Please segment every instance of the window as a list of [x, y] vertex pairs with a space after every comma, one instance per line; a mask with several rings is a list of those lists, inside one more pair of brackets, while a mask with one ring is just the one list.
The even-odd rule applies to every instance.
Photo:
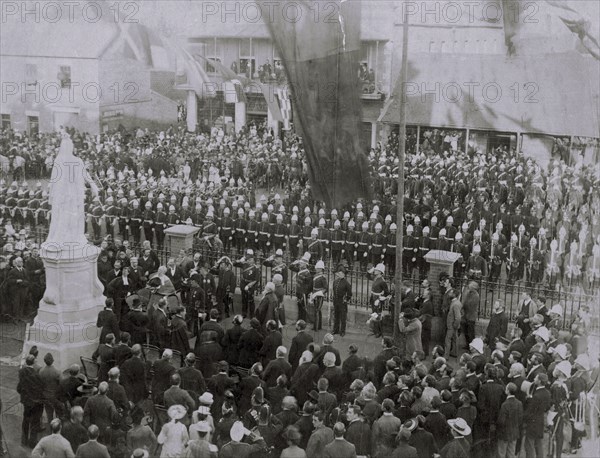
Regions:
[[4, 129], [10, 129], [11, 127], [11, 118], [10, 114], [2, 114], [1, 117], [1, 128]]
[[70, 88], [71, 86], [71, 67], [69, 66], [60, 66], [60, 69], [58, 75], [58, 79], [61, 85], [61, 88]]
[[28, 127], [28, 131], [29, 135], [37, 135], [39, 132], [39, 117], [37, 116], [29, 116], [27, 117]]
[[243, 74], [249, 78], [253, 78], [256, 71], [256, 62], [255, 58], [253, 54], [252, 43], [251, 39], [242, 39], [239, 43], [239, 74]]
[[442, 53], [446, 53], [448, 51], [447, 47], [447, 43], [446, 41], [442, 41], [441, 44], [441, 51]]
[[[203, 55], [207, 58], [215, 61], [221, 63], [223, 62], [222, 57], [222, 42], [216, 39], [205, 43], [204, 46]], [[209, 63], [205, 61], [205, 71], [208, 73], [218, 73], [216, 69]]]
[[26, 64], [25, 67], [25, 78], [26, 84], [28, 88], [37, 85], [38, 81], [37, 69], [37, 65], [33, 64]]
[[429, 51], [430, 53], [435, 52], [435, 43], [434, 41], [430, 41], [429, 47]]

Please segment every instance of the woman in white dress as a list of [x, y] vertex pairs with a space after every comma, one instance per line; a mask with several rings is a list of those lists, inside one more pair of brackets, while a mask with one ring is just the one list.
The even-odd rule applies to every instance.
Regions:
[[186, 414], [186, 408], [181, 405], [173, 405], [168, 410], [168, 415], [171, 420], [163, 426], [157, 440], [162, 447], [160, 458], [180, 458], [182, 455], [189, 439], [187, 428], [180, 421]]

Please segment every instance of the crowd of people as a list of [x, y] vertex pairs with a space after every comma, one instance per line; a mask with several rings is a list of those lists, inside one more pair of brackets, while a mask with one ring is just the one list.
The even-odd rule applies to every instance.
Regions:
[[[250, 247], [266, 259], [280, 249], [291, 262], [308, 250], [314, 262], [320, 259], [335, 266], [344, 261], [351, 270], [357, 262], [363, 272], [381, 262], [394, 275], [396, 247], [397, 136], [392, 135], [386, 144], [369, 151], [374, 191], [373, 200], [362, 199], [335, 210], [311, 199], [302, 139], [289, 131], [280, 141], [263, 125], [251, 124], [237, 135], [226, 135], [223, 130], [214, 128], [210, 134], [191, 134], [174, 127], [165, 132], [121, 131], [94, 136], [71, 132], [77, 153], [87, 162], [102, 190], [101, 195], [86, 202], [90, 240], [99, 244], [105, 235], [138, 246], [144, 239], [160, 250], [164, 248], [164, 230], [175, 224], [191, 224], [201, 229], [197, 237], [212, 247], [212, 239], [228, 255], [240, 255]], [[423, 278], [428, 267], [423, 255], [434, 248], [459, 253], [455, 275], [498, 281], [501, 276], [509, 283], [518, 282], [594, 290], [600, 278], [600, 172], [597, 166], [570, 165], [553, 158], [546, 171], [526, 156], [502, 147], [486, 152], [473, 148], [460, 152], [457, 133], [434, 130], [424, 131], [419, 146], [413, 141], [406, 157], [406, 185], [403, 228], [403, 268], [406, 275], [416, 271]], [[48, 171], [59, 142], [58, 135], [40, 134], [34, 138], [12, 131], [3, 131], [0, 141], [9, 155], [15, 180], [3, 179], [0, 183], [0, 241], [5, 272], [7, 258], [23, 257], [22, 240], [31, 251], [30, 233], [49, 224], [48, 190], [39, 181], [33, 186], [22, 180], [22, 168], [33, 162], [44, 163]], [[20, 168], [15, 159], [27, 157]]]
[[[519, 456], [521, 449], [527, 458], [560, 457], [564, 450], [575, 455], [580, 447], [593, 404], [589, 399], [598, 375], [598, 359], [588, 351], [586, 336], [590, 316], [580, 312], [567, 334], [558, 332], [562, 315], [555, 309], [538, 308], [535, 298], [525, 300], [516, 327], [510, 331], [502, 318], [490, 321], [485, 337], [473, 337], [462, 353], [457, 341], [428, 349], [421, 334], [425, 327], [419, 318], [428, 305], [423, 303], [419, 310], [403, 305], [400, 328], [406, 335], [402, 345], [397, 347], [389, 336], [381, 339], [382, 350], [372, 359], [363, 356], [355, 343], [346, 350], [337, 347], [334, 335], [326, 334], [321, 342], [315, 342], [302, 318], [295, 323], [296, 334], [288, 347], [284, 345], [278, 315], [263, 317], [262, 305], [246, 327], [244, 317], [236, 314], [231, 325], [219, 320], [219, 311], [213, 308], [199, 328], [193, 350], [185, 330], [185, 310], [180, 308], [169, 314], [164, 300], [142, 312], [138, 297], [133, 297], [130, 317], [117, 318], [110, 297], [98, 320], [102, 342], [91, 358], [98, 362], [96, 380], [85, 377], [90, 367], [70, 366], [66, 378], [54, 367], [52, 353], [45, 354], [42, 365], [37, 362], [38, 352], [34, 346], [20, 371], [17, 389], [24, 407], [21, 444], [33, 449], [32, 456], [123, 457], [325, 457], [330, 458], [379, 457], [458, 458]], [[451, 284], [445, 295], [459, 312], [465, 308]], [[38, 441], [43, 410], [51, 433]], [[149, 356], [154, 349], [158, 358]]]
[[[600, 277], [599, 170], [552, 159], [547, 171], [523, 155], [508, 149], [460, 151], [455, 134], [431, 130], [407, 153], [403, 251], [403, 272], [426, 277], [425, 253], [435, 248], [460, 254], [452, 278], [442, 278], [443, 300], [435, 305], [446, 322], [445, 343], [429, 352], [433, 299], [427, 287], [419, 301], [408, 285], [401, 293], [402, 313], [399, 325], [404, 344], [399, 349], [384, 335], [381, 315], [394, 293], [386, 280], [396, 267], [397, 136], [369, 151], [374, 195], [334, 210], [311, 198], [302, 139], [289, 131], [280, 141], [263, 125], [252, 124], [235, 136], [214, 128], [210, 133], [190, 134], [174, 127], [163, 132], [121, 130], [96, 136], [71, 132], [77, 155], [83, 158], [102, 192], [87, 202], [88, 239], [102, 247], [97, 272], [105, 287], [106, 307], [98, 318], [102, 342], [92, 357], [98, 365], [98, 380], [85, 379], [76, 365], [65, 380], [53, 368], [51, 355], [44, 357], [46, 367], [39, 369], [32, 353], [18, 376], [24, 412], [22, 443], [33, 447], [44, 407], [52, 433], [34, 446], [34, 457], [61, 446], [67, 456], [153, 456], [160, 444], [160, 456], [322, 456], [469, 457], [494, 448], [504, 457], [523, 447], [529, 457], [541, 457], [547, 422], [552, 425], [550, 440], [557, 457], [563, 450], [563, 430], [573, 425], [569, 448], [578, 449], [582, 435], [580, 418], [574, 416], [585, 407], [597, 362], [585, 354], [589, 314], [584, 308], [567, 323], [561, 307], [546, 310], [542, 298], [524, 298], [515, 329], [509, 329], [502, 305], [496, 303], [485, 341], [475, 335], [477, 283], [482, 280], [516, 282], [592, 290]], [[48, 192], [40, 181], [33, 186], [22, 180], [30, 157], [41, 160], [49, 171], [60, 138], [46, 133], [34, 138], [4, 130], [0, 141], [15, 165], [0, 187], [1, 244], [0, 277], [5, 315], [19, 318], [32, 313], [44, 290], [44, 268], [30, 230], [49, 225]], [[370, 277], [371, 326], [384, 348], [373, 362], [361, 356], [354, 345], [343, 362], [332, 334], [345, 335], [347, 305], [353, 293], [345, 276], [355, 265]], [[178, 223], [198, 226], [199, 250], [161, 265], [156, 250], [164, 250], [165, 229]], [[280, 329], [286, 324], [282, 284], [294, 275], [298, 305], [297, 335], [286, 349]], [[327, 295], [334, 304], [335, 325], [320, 345], [306, 331], [308, 321], [316, 331], [322, 328], [321, 308]], [[231, 302], [238, 284], [242, 295], [242, 312], [227, 329], [219, 323], [233, 313]], [[460, 356], [457, 336], [462, 327], [470, 350]], [[159, 430], [143, 424], [149, 414], [162, 419]], [[153, 345], [163, 357], [153, 362], [143, 345]], [[457, 291], [455, 279], [473, 279], [463, 291]], [[272, 269], [263, 289], [261, 264]], [[217, 263], [205, 256], [206, 249], [220, 255]], [[331, 286], [323, 271], [336, 271]]]

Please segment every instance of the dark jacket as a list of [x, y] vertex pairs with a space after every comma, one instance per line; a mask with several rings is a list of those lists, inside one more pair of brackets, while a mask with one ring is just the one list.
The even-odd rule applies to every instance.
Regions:
[[170, 385], [170, 376], [176, 372], [175, 368], [168, 359], [161, 359], [156, 361], [155, 361], [153, 366], [154, 370], [154, 376], [152, 380], [152, 394], [155, 399], [158, 397], [160, 398], [169, 387]]
[[524, 411], [524, 423], [526, 430], [527, 437], [539, 438], [543, 438], [544, 434], [545, 420], [545, 414], [550, 409], [551, 403], [551, 396], [549, 391], [544, 387], [537, 387], [534, 392], [532, 397], [527, 400]]
[[114, 312], [110, 309], [105, 309], [99, 312], [97, 320], [97, 327], [101, 328], [101, 332], [99, 340], [100, 343], [104, 343], [106, 335], [112, 332], [115, 336], [117, 342], [120, 338], [120, 331], [119, 327], [118, 320]]
[[434, 453], [437, 453], [438, 450], [433, 434], [428, 431], [420, 427], [412, 432], [409, 442], [409, 444], [417, 450], [418, 458], [432, 458]]
[[312, 335], [311, 335], [304, 331], [302, 331], [297, 333], [297, 335], [293, 337], [290, 348], [289, 355], [289, 361], [292, 366], [293, 370], [294, 370], [298, 367], [300, 358], [302, 354], [306, 349], [310, 343], [314, 342]]
[[521, 434], [523, 423], [523, 406], [521, 402], [513, 396], [507, 398], [501, 406], [498, 417], [496, 434], [498, 439], [508, 442], [517, 440]]
[[348, 425], [344, 436], [346, 440], [355, 446], [357, 455], [369, 455], [371, 452], [371, 428], [367, 423], [361, 420], [357, 420], [352, 422]]
[[239, 355], [239, 365], [245, 368], [250, 368], [255, 362], [259, 361], [260, 356], [259, 353], [263, 345], [264, 336], [257, 330], [255, 329], [249, 329], [241, 335], [238, 345]]
[[296, 397], [300, 406], [308, 399], [308, 393], [315, 388], [319, 375], [319, 369], [317, 365], [311, 362], [309, 363], [304, 363], [297, 368], [292, 378], [291, 391], [292, 395]]
[[282, 345], [282, 336], [280, 332], [275, 330], [268, 332], [263, 342], [263, 344], [258, 354], [262, 357], [263, 368], [267, 366], [269, 362], [276, 358], [276, 351], [278, 347]]
[[478, 422], [487, 425], [496, 424], [501, 405], [504, 400], [505, 395], [503, 386], [499, 383], [491, 381], [486, 381], [486, 383], [482, 384], [479, 390], [478, 401]]
[[120, 368], [120, 382], [125, 389], [128, 399], [136, 404], [147, 397], [146, 374], [146, 367], [141, 358], [135, 357], [131, 357], [122, 364]]
[[280, 375], [286, 375], [289, 384], [291, 380], [292, 374], [292, 368], [289, 362], [284, 358], [276, 358], [269, 362], [266, 367], [263, 373], [263, 379], [268, 387], [272, 387], [276, 385], [277, 379]]
[[224, 351], [225, 360], [232, 366], [238, 365], [239, 361], [239, 355], [238, 344], [242, 334], [247, 330], [240, 325], [235, 325], [226, 331], [224, 336], [221, 341], [221, 345]]

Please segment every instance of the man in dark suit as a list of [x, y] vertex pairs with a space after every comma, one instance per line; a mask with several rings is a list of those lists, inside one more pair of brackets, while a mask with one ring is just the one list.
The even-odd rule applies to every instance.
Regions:
[[170, 363], [173, 357], [173, 352], [169, 349], [165, 349], [160, 360], [155, 361], [154, 366], [154, 376], [152, 380], [152, 395], [155, 403], [162, 404], [163, 399], [163, 395], [170, 385], [170, 381], [171, 377], [176, 371], [175, 367]]
[[235, 392], [235, 380], [229, 377], [229, 365], [226, 360], [218, 362], [219, 372], [211, 377], [208, 381], [207, 384], [211, 392], [214, 396], [214, 403], [210, 410], [213, 411], [213, 417], [219, 419], [222, 414], [221, 407], [225, 399], [225, 395], [228, 390]]
[[262, 358], [263, 367], [267, 366], [269, 362], [275, 359], [276, 355], [277, 348], [282, 345], [282, 336], [277, 327], [277, 323], [273, 320], [269, 320], [266, 327], [267, 329], [267, 334], [263, 342], [262, 348], [260, 349], [259, 354]]
[[334, 336], [328, 332], [323, 338], [322, 345], [318, 354], [315, 358], [315, 362], [320, 366], [321, 370], [324, 370], [323, 358], [326, 353], [330, 352], [334, 354], [336, 358], [335, 363], [336, 366], [341, 366], [341, 362], [342, 362], [340, 354], [337, 348], [333, 347], [334, 340]]
[[120, 367], [124, 362], [132, 356], [132, 351], [130, 346], [130, 341], [131, 337], [128, 332], [123, 332], [120, 336], [120, 341], [118, 345], [114, 348], [116, 366]]
[[79, 446], [76, 452], [76, 458], [110, 458], [110, 456], [107, 448], [105, 445], [98, 443], [100, 432], [99, 428], [96, 424], [91, 424], [88, 429], [88, 441], [85, 443]]
[[313, 342], [313, 336], [305, 332], [306, 326], [306, 322], [303, 320], [298, 320], [296, 324], [297, 335], [293, 337], [290, 348], [289, 355], [289, 361], [292, 367], [292, 370], [295, 371], [299, 364], [299, 360], [301, 355], [305, 351], [309, 344]]
[[386, 366], [387, 361], [398, 355], [398, 348], [394, 346], [393, 340], [389, 337], [384, 337], [382, 341], [382, 345], [383, 349], [375, 358], [373, 363], [374, 367], [373, 366], [375, 381], [374, 379], [375, 386], [379, 389], [382, 387], [383, 377], [387, 371]]
[[479, 390], [477, 407], [478, 411], [477, 422], [474, 433], [478, 438], [488, 438], [496, 426], [500, 408], [504, 400], [504, 388], [502, 384], [497, 381], [497, 372], [495, 366], [486, 366], [486, 374], [487, 378], [486, 382], [482, 384]]
[[[134, 293], [134, 287], [132, 279], [128, 277], [129, 271], [129, 267], [122, 267], [118, 275], [107, 284], [105, 295], [113, 299], [114, 303], [113, 309], [118, 321], [125, 312], [127, 307], [125, 303], [125, 299], [129, 293]], [[114, 263], [116, 266], [119, 261]]]
[[334, 425], [333, 431], [334, 433], [334, 440], [325, 446], [324, 458], [355, 458], [358, 454], [363, 455], [363, 453], [357, 452], [355, 445], [343, 437], [346, 431], [343, 423], [339, 422]]
[[150, 274], [156, 272], [159, 266], [159, 262], [152, 254], [152, 250], [148, 248], [144, 250], [142, 257], [138, 259], [138, 263], [143, 272], [145, 277], [149, 278]]
[[184, 367], [180, 368], [178, 372], [181, 377], [181, 387], [185, 390], [193, 392], [199, 396], [206, 391], [206, 384], [202, 372], [195, 367], [196, 361], [196, 357], [194, 353], [188, 353], [185, 358]]
[[265, 382], [260, 377], [263, 369], [261, 363], [256, 363], [250, 368], [249, 375], [241, 380], [239, 384], [240, 395], [239, 404], [239, 412], [246, 412], [251, 406], [251, 400], [253, 392], [257, 387], [261, 387], [265, 392], [267, 388]]
[[68, 370], [68, 377], [62, 379], [59, 383], [58, 397], [61, 402], [66, 403], [72, 405], [74, 400], [80, 394], [77, 390], [78, 387], [83, 384], [83, 379], [79, 376], [80, 372], [80, 366], [74, 363]]
[[176, 265], [174, 258], [169, 258], [167, 265], [167, 270], [166, 274], [172, 282], [174, 287], [177, 291], [181, 290], [183, 284], [183, 280], [185, 277], [185, 273], [182, 268]]
[[121, 415], [125, 415], [129, 412], [130, 408], [129, 401], [124, 387], [120, 383], [120, 372], [119, 368], [115, 367], [109, 370], [109, 376], [107, 397], [113, 401], [117, 409]]
[[294, 373], [291, 382], [291, 394], [297, 398], [299, 404], [304, 405], [305, 402], [309, 400], [309, 393], [316, 385], [319, 375], [319, 368], [317, 364], [313, 363], [313, 357], [311, 351], [305, 350], [300, 359], [300, 364]]
[[344, 265], [340, 265], [337, 270], [333, 284], [333, 295], [334, 317], [334, 321], [333, 334], [339, 334], [343, 337], [345, 335], [348, 307], [348, 303], [352, 296], [352, 289], [350, 284], [346, 278], [346, 269]]
[[525, 446], [527, 456], [541, 458], [543, 455], [543, 443], [546, 414], [550, 408], [552, 403], [550, 391], [546, 387], [548, 380], [546, 373], [540, 373], [535, 376], [534, 383], [535, 387], [532, 396], [528, 398], [525, 405], [523, 418], [526, 432], [525, 435]]
[[146, 377], [146, 367], [141, 358], [142, 356], [142, 349], [140, 345], [136, 344], [131, 348], [132, 356], [123, 362], [123, 363], [120, 367], [120, 381], [124, 388], [129, 400], [135, 404], [146, 398], [147, 394]]
[[152, 332], [150, 334], [150, 340], [152, 344], [157, 346], [161, 349], [164, 349], [170, 346], [170, 332], [168, 322], [169, 322], [167, 314], [167, 301], [162, 297], [158, 302], [155, 311], [150, 316], [149, 326]]
[[23, 262], [22, 258], [18, 257], [13, 260], [13, 268], [9, 270], [6, 279], [9, 306], [8, 313], [12, 318], [18, 318], [26, 315], [28, 311], [30, 301], [29, 298], [29, 275], [23, 266]]
[[131, 333], [131, 342], [134, 344], [142, 344], [146, 343], [146, 335], [148, 331], [149, 321], [147, 314], [142, 309], [141, 300], [136, 295], [132, 300], [132, 309], [126, 314], [124, 318], [127, 322], [128, 331]]
[[114, 344], [115, 339], [114, 334], [108, 334], [105, 339], [105, 342], [100, 344], [99, 346], [92, 355], [92, 359], [96, 361], [100, 360], [99, 364], [98, 381], [104, 381], [108, 380], [108, 372], [115, 364], [115, 359]]
[[167, 408], [173, 405], [182, 405], [187, 408], [188, 415], [195, 410], [195, 402], [187, 391], [181, 388], [181, 378], [178, 373], [174, 373], [170, 378], [171, 387], [164, 392], [164, 404]]
[[184, 306], [177, 306], [174, 317], [172, 317], [169, 330], [170, 330], [170, 344], [169, 348], [179, 351], [182, 355], [186, 355], [190, 350], [188, 329], [185, 318], [186, 310]]
[[[370, 454], [372, 450], [371, 445], [371, 428], [366, 422], [360, 406], [356, 405], [351, 405], [346, 412], [346, 417], [348, 424], [346, 432], [344, 436], [347, 441], [355, 446], [357, 455], [362, 455], [366, 456]], [[334, 435], [335, 433], [335, 426], [334, 428]]]
[[43, 412], [43, 395], [44, 385], [39, 373], [34, 369], [35, 357], [32, 355], [28, 355], [25, 362], [25, 366], [19, 370], [17, 390], [20, 396], [21, 403], [23, 404], [23, 414], [21, 444], [25, 446], [33, 448], [37, 442], [36, 435], [40, 426], [41, 417]]
[[105, 302], [105, 306], [104, 310], [100, 311], [98, 315], [97, 322], [97, 327], [101, 328], [101, 332], [99, 341], [104, 342], [107, 334], [112, 333], [114, 334], [116, 339], [119, 340], [120, 336], [120, 332], [119, 327], [118, 320], [113, 310], [114, 302], [113, 298], [108, 297]]
[[499, 458], [514, 456], [515, 447], [523, 426], [523, 405], [515, 396], [517, 392], [517, 387], [514, 383], [509, 382], [505, 389], [506, 399], [501, 406], [498, 417], [496, 434], [497, 438], [497, 452]]
[[85, 404], [84, 411], [84, 425], [96, 425], [100, 431], [100, 442], [105, 439], [105, 433], [110, 427], [114, 418], [117, 416], [117, 410], [115, 404], [107, 395], [109, 387], [108, 382], [101, 382], [98, 388], [98, 394], [91, 396]]
[[277, 385], [277, 380], [280, 375], [286, 375], [287, 380], [291, 380], [292, 374], [292, 367], [286, 359], [287, 353], [287, 349], [283, 346], [279, 346], [276, 351], [276, 359], [272, 360], [267, 364], [262, 377], [268, 387], [273, 387]]
[[207, 332], [214, 331], [217, 335], [216, 342], [221, 343], [225, 334], [223, 327], [218, 323], [219, 315], [219, 310], [212, 308], [209, 313], [209, 320], [204, 322], [200, 328], [198, 333], [201, 337], [203, 332]]

